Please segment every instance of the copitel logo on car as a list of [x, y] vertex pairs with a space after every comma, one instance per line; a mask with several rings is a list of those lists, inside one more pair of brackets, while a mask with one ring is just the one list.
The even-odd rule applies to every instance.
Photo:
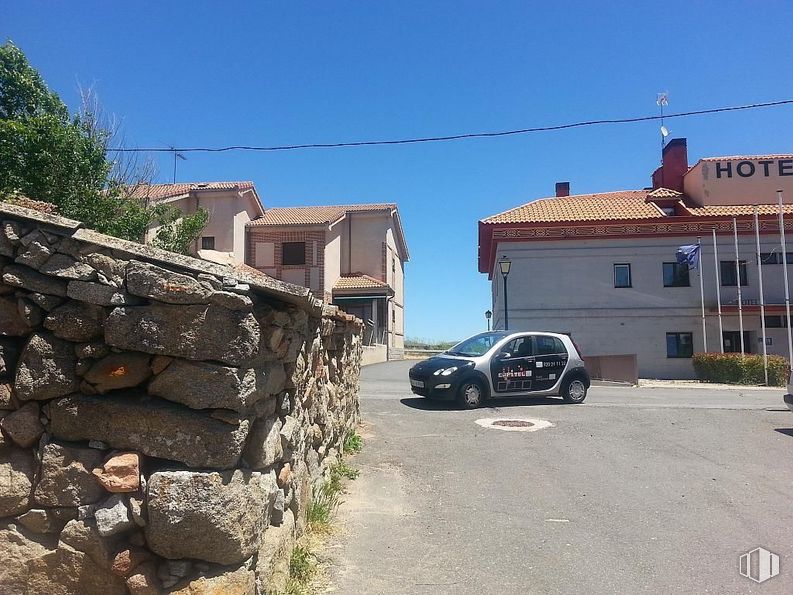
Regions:
[[758, 583], [762, 583], [778, 575], [780, 571], [779, 556], [761, 547], [758, 547], [740, 556], [739, 563], [739, 571], [741, 575]]

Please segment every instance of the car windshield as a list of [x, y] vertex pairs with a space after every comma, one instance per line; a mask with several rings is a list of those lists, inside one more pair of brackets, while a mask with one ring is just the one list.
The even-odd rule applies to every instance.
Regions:
[[488, 332], [473, 336], [457, 344], [444, 353], [451, 355], [474, 357], [482, 355], [488, 351], [499, 341], [509, 334], [505, 332]]

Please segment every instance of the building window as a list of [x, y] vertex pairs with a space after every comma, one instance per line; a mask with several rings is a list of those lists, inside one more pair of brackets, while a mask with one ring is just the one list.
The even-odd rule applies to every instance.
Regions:
[[282, 245], [282, 265], [302, 265], [306, 264], [305, 247], [305, 242], [284, 242]]
[[693, 346], [692, 333], [685, 332], [681, 333], [666, 333], [667, 358], [691, 358], [693, 354]]
[[[735, 261], [720, 261], [720, 268], [721, 286], [737, 286], [736, 277], [736, 270]], [[747, 269], [745, 260], [739, 261], [740, 277], [740, 282], [741, 286], [747, 286]]]
[[665, 207], [660, 207], [661, 211], [667, 216], [674, 216], [675, 214], [675, 207], [673, 206], [663, 206]]
[[393, 308], [391, 313], [392, 315], [392, 324], [395, 325], [396, 323], [396, 312]]
[[781, 315], [769, 315], [765, 317], [765, 324], [766, 328], [787, 328], [786, 317]]
[[614, 272], [614, 288], [628, 288], [632, 287], [631, 274], [631, 264], [613, 264]]
[[215, 238], [212, 236], [205, 236], [201, 238], [201, 250], [215, 250]]
[[687, 264], [682, 264], [674, 262], [665, 262], [663, 265], [663, 279], [664, 287], [690, 287], [689, 272]]
[[[760, 253], [760, 261], [763, 265], [776, 264], [783, 264], [782, 254], [778, 252], [771, 252], [767, 253]], [[788, 264], [793, 264], [793, 252], [786, 252], [786, 259]]]
[[724, 352], [729, 353], [739, 353], [743, 350], [744, 353], [751, 353], [752, 347], [750, 335], [750, 331], [744, 331], [743, 338], [743, 343], [741, 340], [741, 333], [738, 331], [724, 331], [722, 336]]
[[392, 274], [395, 274], [396, 270], [396, 260], [394, 256], [392, 256]]

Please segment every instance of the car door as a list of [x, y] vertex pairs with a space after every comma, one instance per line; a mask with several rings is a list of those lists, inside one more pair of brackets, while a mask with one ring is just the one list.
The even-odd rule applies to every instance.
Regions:
[[553, 388], [567, 365], [569, 355], [563, 343], [559, 338], [549, 335], [534, 335], [534, 379], [532, 387], [532, 391], [544, 391]]
[[495, 393], [527, 392], [532, 390], [532, 381], [534, 370], [534, 360], [532, 339], [530, 335], [518, 337], [510, 341], [495, 354], [491, 361], [491, 376]]

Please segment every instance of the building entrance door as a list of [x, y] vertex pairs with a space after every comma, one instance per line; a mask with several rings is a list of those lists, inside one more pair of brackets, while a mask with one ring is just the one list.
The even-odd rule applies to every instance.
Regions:
[[[741, 351], [740, 331], [723, 331], [723, 344], [725, 353], [740, 353]], [[752, 353], [752, 344], [750, 340], [750, 331], [744, 331], [744, 347], [745, 353]]]

